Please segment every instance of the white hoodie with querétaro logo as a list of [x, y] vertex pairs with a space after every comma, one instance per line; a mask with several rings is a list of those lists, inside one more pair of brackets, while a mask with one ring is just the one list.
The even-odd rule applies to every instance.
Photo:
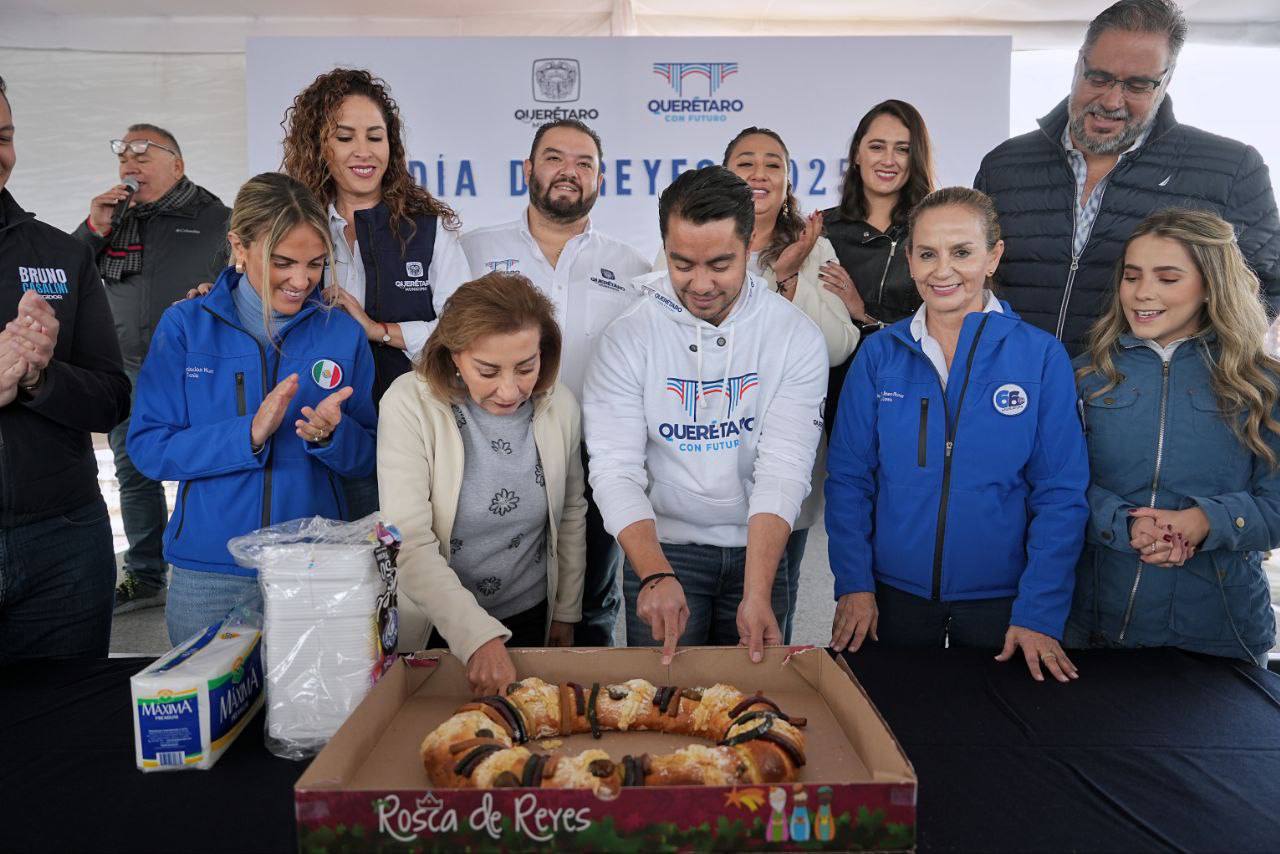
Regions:
[[643, 298], [609, 325], [598, 341], [583, 392], [584, 431], [590, 455], [590, 483], [606, 529], [615, 536], [633, 522], [654, 518], [660, 542], [745, 547], [750, 515], [774, 513], [793, 525], [810, 488], [828, 376], [828, 356], [820, 328], [786, 299], [768, 290], [763, 280], [749, 274], [740, 296], [719, 327], [697, 318], [682, 306], [665, 271], [633, 280]]

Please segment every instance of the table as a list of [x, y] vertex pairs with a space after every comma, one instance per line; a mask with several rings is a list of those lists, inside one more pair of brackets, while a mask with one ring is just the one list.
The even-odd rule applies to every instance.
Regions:
[[[1280, 848], [1280, 676], [1241, 664], [1167, 650], [1072, 653], [1082, 678], [1069, 686], [1033, 683], [1020, 663], [998, 664], [983, 652], [886, 650], [872, 647], [846, 658], [903, 745], [920, 778], [917, 837], [921, 851], [1094, 851], [1195, 850], [1274, 851]], [[0, 850], [154, 851], [294, 851], [292, 785], [306, 765], [272, 757], [262, 745], [260, 717], [211, 770], [142, 775], [134, 766], [128, 678], [150, 659], [113, 659], [13, 666], [0, 670]]]
[[876, 649], [845, 657], [907, 752], [919, 778], [917, 840], [921, 851], [1280, 851], [1280, 675], [1246, 664], [1170, 650], [1069, 652], [1082, 676], [1070, 685], [1030, 680], [1023, 662], [996, 663], [989, 653], [966, 650], [928, 652]]

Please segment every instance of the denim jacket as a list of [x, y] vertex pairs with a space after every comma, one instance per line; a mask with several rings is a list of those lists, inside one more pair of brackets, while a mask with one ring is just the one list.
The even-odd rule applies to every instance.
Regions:
[[[1197, 652], [1255, 660], [1275, 643], [1275, 626], [1267, 580], [1260, 563], [1264, 552], [1280, 545], [1280, 471], [1248, 449], [1237, 437], [1211, 390], [1211, 363], [1217, 354], [1213, 333], [1184, 341], [1167, 360], [1136, 337], [1124, 335], [1112, 357], [1122, 382], [1098, 396], [1105, 379], [1092, 371], [1077, 381], [1093, 477], [1088, 496], [1091, 513], [1065, 640], [1073, 646], [1173, 646]], [[1129, 509], [1148, 506], [1176, 510], [1198, 506], [1210, 520], [1210, 532], [1194, 556], [1180, 567], [1166, 568], [1142, 563], [1130, 544]], [[1280, 456], [1280, 437], [1264, 432], [1264, 437]], [[1075, 359], [1077, 369], [1088, 365], [1087, 353]]]

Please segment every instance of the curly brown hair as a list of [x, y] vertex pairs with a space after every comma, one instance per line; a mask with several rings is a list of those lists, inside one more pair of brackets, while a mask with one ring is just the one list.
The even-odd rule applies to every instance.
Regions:
[[284, 132], [282, 170], [302, 183], [324, 203], [331, 203], [335, 197], [334, 181], [327, 164], [326, 147], [336, 128], [337, 112], [344, 98], [351, 95], [366, 96], [379, 107], [386, 125], [389, 150], [389, 159], [382, 180], [382, 199], [389, 211], [392, 228], [398, 231], [401, 222], [420, 215], [436, 215], [446, 229], [456, 230], [461, 226], [458, 216], [449, 206], [415, 183], [408, 169], [402, 132], [403, 128], [398, 106], [390, 95], [385, 81], [362, 69], [337, 68], [319, 76], [296, 96], [281, 122]]

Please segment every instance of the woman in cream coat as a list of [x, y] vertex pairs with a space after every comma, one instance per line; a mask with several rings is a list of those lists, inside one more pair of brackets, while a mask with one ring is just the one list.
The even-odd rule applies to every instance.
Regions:
[[476, 693], [498, 693], [517, 676], [505, 646], [572, 645], [572, 624], [580, 619], [585, 553], [585, 498], [579, 449], [581, 442], [580, 409], [571, 392], [555, 383], [562, 341], [551, 302], [520, 275], [493, 273], [461, 286], [450, 298], [415, 370], [396, 379], [382, 400], [378, 434], [378, 478], [383, 517], [398, 527], [404, 539], [399, 556], [400, 648], [405, 651], [447, 645], [465, 665]]

